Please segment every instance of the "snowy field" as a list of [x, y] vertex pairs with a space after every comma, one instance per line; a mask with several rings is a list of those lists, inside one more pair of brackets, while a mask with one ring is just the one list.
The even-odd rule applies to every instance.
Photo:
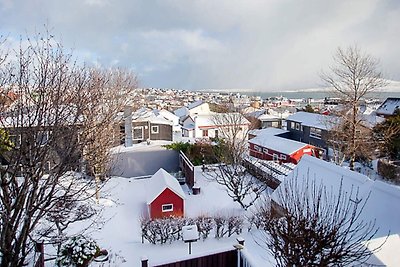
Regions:
[[[174, 261], [188, 256], [188, 245], [181, 241], [176, 241], [171, 244], [155, 245], [141, 242], [140, 219], [143, 213], [147, 212], [146, 203], [146, 184], [149, 179], [130, 179], [118, 177], [113, 177], [104, 188], [104, 195], [100, 202], [104, 209], [104, 216], [107, 221], [105, 225], [101, 227], [91, 235], [97, 242], [101, 248], [107, 249], [110, 253], [109, 261], [104, 263], [94, 263], [90, 266], [140, 266], [140, 262], [143, 257], [148, 257], [150, 265]], [[196, 168], [196, 184], [201, 187], [201, 193], [193, 196], [186, 187], [182, 186], [186, 195], [185, 206], [185, 213], [187, 217], [195, 217], [199, 215], [228, 214], [237, 214], [245, 216], [244, 212], [237, 203], [233, 202], [222, 186], [210, 181], [203, 176], [200, 168]], [[258, 238], [257, 231], [247, 232], [248, 227], [244, 226], [242, 236], [245, 240], [246, 253], [251, 259], [254, 266], [273, 266], [270, 255], [254, 241]], [[231, 249], [236, 242], [237, 235], [226, 238], [216, 239], [211, 236], [204, 241], [200, 240], [192, 245], [192, 256], [197, 256]]]

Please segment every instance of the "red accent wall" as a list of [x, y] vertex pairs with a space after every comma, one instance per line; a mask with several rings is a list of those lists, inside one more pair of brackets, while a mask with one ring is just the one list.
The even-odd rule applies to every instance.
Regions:
[[[183, 217], [184, 215], [184, 201], [183, 199], [168, 188], [167, 188], [152, 202], [149, 206], [150, 218], [154, 219], [155, 218], [170, 217], [168, 216]], [[173, 211], [167, 212], [162, 212], [162, 205], [164, 205], [165, 204], [173, 204]]]
[[[264, 153], [263, 151], [259, 152], [254, 149], [254, 145], [253, 143], [249, 143], [250, 147], [250, 155], [257, 158], [264, 160], [273, 160], [273, 154], [277, 154], [279, 158], [278, 159], [279, 162], [286, 163], [292, 163], [297, 164], [300, 160], [303, 155], [306, 154], [313, 156], [313, 152], [315, 149], [315, 147], [311, 145], [308, 145], [301, 149], [295, 152], [290, 155], [285, 154], [278, 151], [273, 150], [266, 147], [265, 148], [268, 149], [268, 154]], [[281, 155], [286, 155], [286, 160], [281, 159]], [[304, 150], [308, 150], [307, 149], [311, 150], [308, 152], [304, 152]], [[259, 147], [264, 148], [264, 147], [258, 145]]]

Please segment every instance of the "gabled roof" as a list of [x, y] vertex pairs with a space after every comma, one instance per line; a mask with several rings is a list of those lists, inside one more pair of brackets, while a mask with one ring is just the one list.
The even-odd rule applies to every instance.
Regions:
[[152, 110], [144, 108], [140, 108], [140, 109], [133, 113], [132, 116], [132, 121], [135, 122], [146, 122], [148, 121], [155, 124], [160, 124], [173, 125], [173, 123], [171, 120], [167, 119], [157, 110]]
[[396, 109], [400, 109], [400, 98], [387, 98], [378, 108], [376, 112], [377, 114], [384, 115], [394, 115]]
[[331, 121], [335, 119], [335, 118], [331, 116], [328, 116], [315, 113], [302, 112], [298, 112], [294, 114], [287, 117], [286, 120], [291, 121], [299, 122], [303, 125], [316, 128], [327, 130], [330, 128]]
[[177, 195], [183, 199], [185, 199], [185, 195], [177, 179], [167, 172], [162, 168], [161, 168], [150, 178], [146, 187], [147, 191], [147, 204], [151, 204], [163, 191], [167, 188], [174, 192]]
[[190, 110], [199, 106], [205, 103], [206, 102], [201, 101], [203, 100], [200, 100], [196, 101], [187, 105], [187, 108]]
[[273, 128], [264, 128], [266, 129], [257, 130], [257, 132], [252, 131], [252, 134], [256, 134], [257, 136], [249, 140], [248, 142], [262, 147], [286, 154], [286, 155], [290, 155], [307, 146], [308, 144], [292, 140], [278, 136], [276, 135], [287, 133], [287, 131], [281, 129]]

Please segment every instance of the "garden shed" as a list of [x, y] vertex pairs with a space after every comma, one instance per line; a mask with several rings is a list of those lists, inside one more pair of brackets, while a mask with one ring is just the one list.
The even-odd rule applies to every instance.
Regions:
[[146, 187], [147, 193], [147, 203], [149, 214], [151, 219], [158, 218], [173, 216], [180, 217], [184, 217], [184, 207], [185, 195], [182, 188], [179, 183], [177, 179], [163, 169], [161, 167], [149, 180]]

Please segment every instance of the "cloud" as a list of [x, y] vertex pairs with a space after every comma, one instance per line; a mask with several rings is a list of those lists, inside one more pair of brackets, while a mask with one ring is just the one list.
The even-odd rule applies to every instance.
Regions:
[[195, 89], [210, 88], [253, 88], [259, 90], [278, 90], [320, 86], [318, 72], [332, 63], [332, 55], [337, 47], [356, 44], [369, 53], [381, 59], [382, 68], [390, 79], [400, 79], [399, 68], [400, 50], [396, 48], [399, 42], [400, 8], [398, 1], [359, 0], [355, 1], [331, 1], [255, 0], [251, 1], [233, 0], [210, 1], [206, 0], [187, 1], [183, 0], [143, 1], [73, 0], [60, 2], [47, 0], [23, 1], [0, 1], [0, 13], [1, 33], [15, 36], [40, 29], [44, 23], [48, 24], [66, 47], [74, 48], [75, 54], [91, 62], [105, 66], [117, 64], [138, 71], [143, 86]]

